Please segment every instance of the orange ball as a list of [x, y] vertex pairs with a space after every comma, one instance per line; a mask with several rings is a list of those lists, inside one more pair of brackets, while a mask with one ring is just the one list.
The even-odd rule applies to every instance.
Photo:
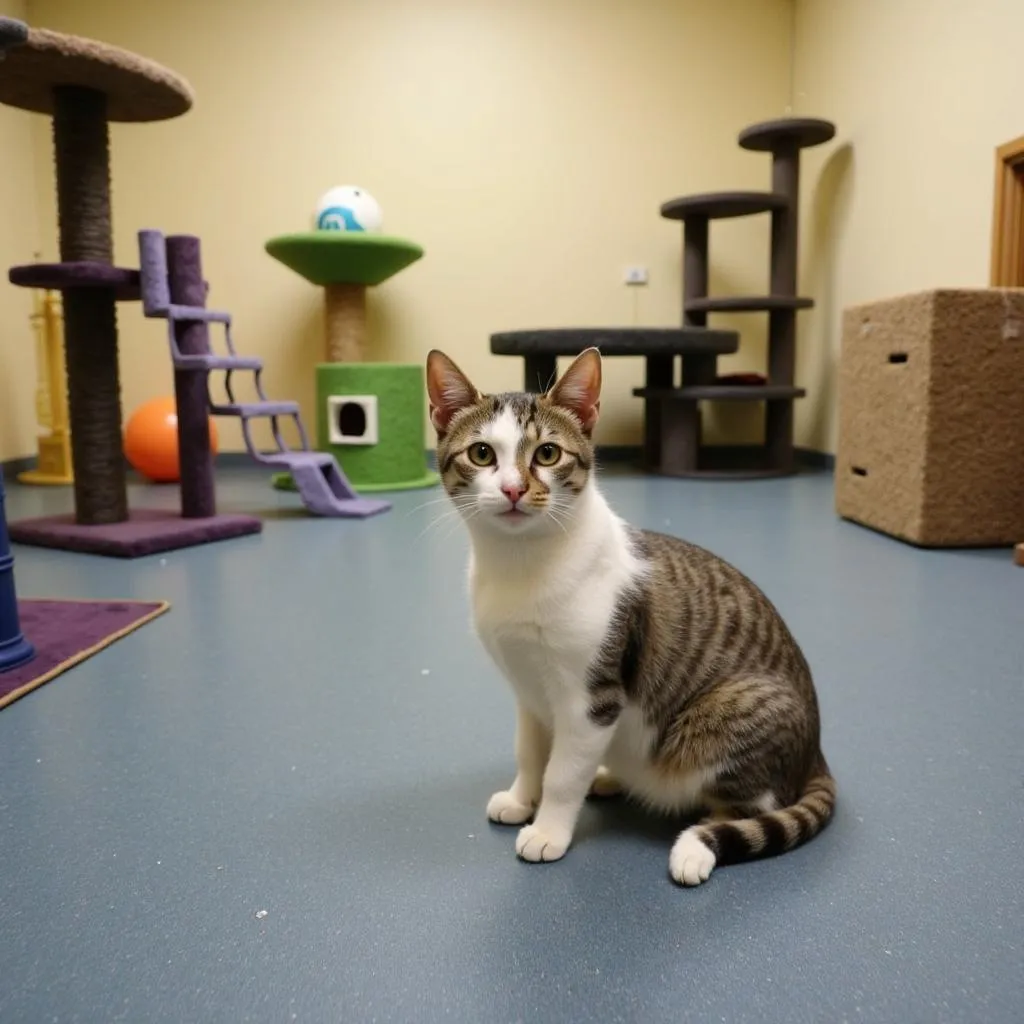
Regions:
[[[171, 396], [151, 399], [137, 408], [127, 422], [124, 434], [124, 453], [130, 465], [140, 474], [153, 482], [160, 483], [176, 482], [180, 480], [180, 461], [178, 443], [178, 424], [175, 399]], [[216, 454], [218, 447], [218, 439], [215, 423], [211, 416], [209, 420], [211, 451]]]

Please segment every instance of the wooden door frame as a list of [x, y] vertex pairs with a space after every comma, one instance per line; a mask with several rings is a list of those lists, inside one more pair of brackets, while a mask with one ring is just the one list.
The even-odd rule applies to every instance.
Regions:
[[990, 285], [994, 287], [1024, 287], [1024, 135], [996, 148]]

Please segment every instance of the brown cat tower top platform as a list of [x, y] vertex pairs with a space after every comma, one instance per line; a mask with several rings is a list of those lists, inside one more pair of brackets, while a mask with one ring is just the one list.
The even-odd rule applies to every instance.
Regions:
[[186, 113], [194, 99], [189, 84], [174, 72], [136, 54], [93, 40], [25, 26], [11, 19], [0, 19], [3, 58], [0, 62], [0, 103], [51, 116], [56, 170], [60, 263], [10, 268], [9, 281], [20, 286], [59, 288], [63, 293], [68, 398], [75, 486], [75, 522], [82, 527], [126, 522], [129, 518], [121, 418], [116, 301], [137, 298], [136, 271], [113, 267], [108, 122], [162, 121]]
[[130, 52], [93, 40], [42, 29], [29, 29], [27, 40], [7, 52], [0, 81], [0, 102], [33, 112], [55, 115], [57, 106], [55, 91], [63, 87], [92, 89], [106, 97], [106, 120], [118, 122], [150, 122], [172, 118], [188, 112], [193, 102], [193, 94], [187, 82], [161, 65]]

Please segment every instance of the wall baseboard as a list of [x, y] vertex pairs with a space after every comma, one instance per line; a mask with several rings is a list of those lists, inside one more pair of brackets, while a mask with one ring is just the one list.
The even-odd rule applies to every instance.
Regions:
[[[597, 453], [599, 461], [610, 464], [639, 463], [641, 456], [641, 447], [634, 445], [615, 445], [599, 447]], [[806, 448], [796, 448], [796, 460], [802, 468], [833, 471], [835, 459], [833, 454]]]
[[[598, 460], [608, 464], [640, 463], [641, 448], [637, 445], [611, 445], [598, 447]], [[798, 463], [802, 468], [833, 471], [835, 459], [833, 454], [799, 447], [796, 451]], [[270, 472], [264, 467], [260, 467], [244, 452], [223, 452], [216, 456], [215, 463], [218, 468], [229, 469], [240, 469], [249, 468], [263, 472]], [[36, 457], [31, 456], [7, 460], [1, 463], [5, 478], [10, 482], [14, 482], [17, 474], [36, 467]], [[426, 459], [429, 467], [436, 470], [436, 458], [434, 450], [426, 450]]]
[[0, 463], [0, 468], [2, 468], [6, 482], [12, 482], [16, 478], [17, 474], [27, 471], [36, 467], [37, 460], [35, 456], [11, 459]]

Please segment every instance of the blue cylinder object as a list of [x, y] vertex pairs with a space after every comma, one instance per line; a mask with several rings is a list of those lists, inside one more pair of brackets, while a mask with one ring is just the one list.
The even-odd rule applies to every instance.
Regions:
[[36, 651], [21, 633], [13, 570], [14, 559], [11, 553], [4, 504], [3, 471], [0, 467], [0, 672], [17, 667], [32, 659]]

